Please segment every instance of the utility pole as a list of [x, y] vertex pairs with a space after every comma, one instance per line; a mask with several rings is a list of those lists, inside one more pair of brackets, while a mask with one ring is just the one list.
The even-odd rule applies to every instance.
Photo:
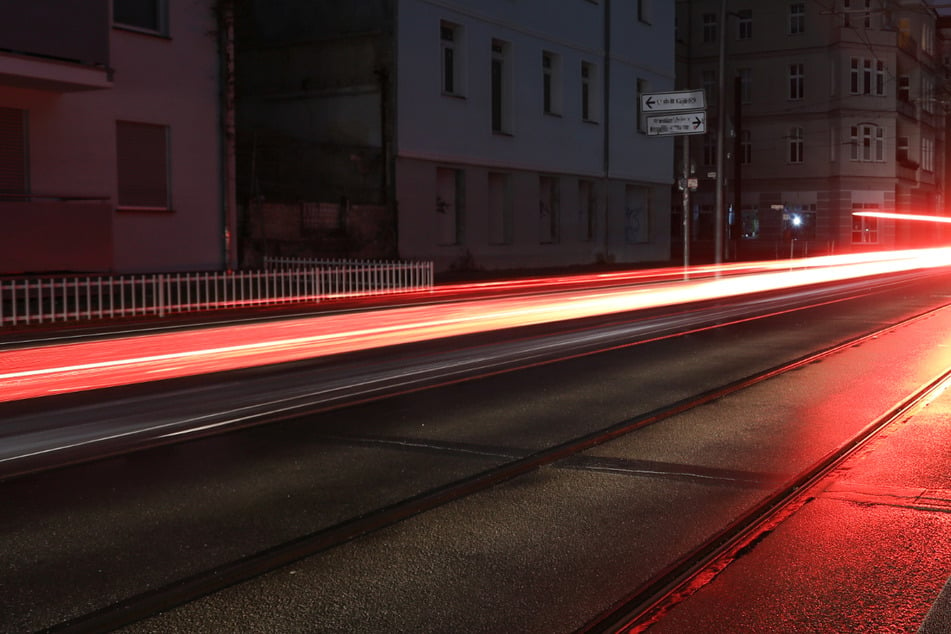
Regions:
[[715, 264], [720, 265], [723, 261], [724, 227], [724, 159], [726, 116], [725, 111], [726, 97], [725, 64], [726, 49], [725, 44], [727, 36], [726, 22], [727, 12], [727, 0], [721, 0], [720, 16], [719, 20], [720, 30], [718, 69], [717, 129], [717, 141], [715, 201]]
[[731, 245], [732, 254], [727, 256], [739, 261], [739, 247], [742, 237], [742, 192], [743, 134], [742, 112], [743, 94], [742, 80], [738, 75], [734, 80], [734, 140], [733, 159], [734, 163], [733, 178], [733, 213], [732, 222], [729, 223], [728, 239]]

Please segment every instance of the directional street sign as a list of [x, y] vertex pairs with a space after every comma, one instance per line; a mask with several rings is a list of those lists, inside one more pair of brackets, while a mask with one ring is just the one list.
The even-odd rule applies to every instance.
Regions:
[[647, 135], [652, 136], [685, 135], [690, 134], [702, 134], [706, 132], [706, 112], [702, 110], [697, 112], [650, 115], [646, 117]]
[[704, 90], [684, 90], [667, 92], [647, 93], [641, 94], [641, 111], [646, 114], [665, 112], [692, 110], [700, 110], [705, 108]]

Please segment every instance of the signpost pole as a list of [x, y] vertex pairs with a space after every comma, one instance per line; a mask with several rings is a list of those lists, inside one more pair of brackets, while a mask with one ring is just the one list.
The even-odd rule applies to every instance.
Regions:
[[682, 177], [683, 189], [682, 193], [683, 233], [683, 253], [684, 279], [689, 279], [690, 245], [690, 232], [689, 173], [690, 158], [689, 149], [689, 135], [683, 135], [683, 172]]
[[[681, 90], [652, 93], [644, 93], [640, 95], [640, 109], [648, 136], [683, 136], [683, 159], [682, 176], [679, 180], [682, 192], [684, 278], [689, 279], [691, 225], [690, 202], [690, 187], [696, 188], [696, 181], [690, 177], [689, 135], [706, 134], [706, 96], [704, 90]], [[719, 264], [721, 257], [719, 250], [716, 258]], [[722, 155], [722, 139], [720, 139], [720, 151]], [[718, 171], [723, 166], [718, 164]]]

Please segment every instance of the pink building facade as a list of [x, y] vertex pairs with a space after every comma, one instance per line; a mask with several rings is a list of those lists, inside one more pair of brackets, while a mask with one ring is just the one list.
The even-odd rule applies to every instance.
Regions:
[[185, 2], [125, 0], [35, 0], [31, 2], [0, 0], [0, 117], [0, 274], [91, 272], [129, 273], [219, 269], [229, 264], [226, 237], [233, 218], [226, 209], [221, 78], [218, 25], [212, 0]]

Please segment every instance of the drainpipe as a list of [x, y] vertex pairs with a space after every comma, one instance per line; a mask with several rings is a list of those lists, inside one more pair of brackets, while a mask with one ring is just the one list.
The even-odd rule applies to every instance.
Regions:
[[715, 207], [715, 265], [723, 264], [724, 230], [724, 165], [726, 113], [725, 109], [727, 101], [726, 97], [725, 67], [727, 28], [726, 22], [727, 14], [727, 0], [721, 0], [719, 21], [720, 31], [718, 66], [718, 84], [716, 166]]
[[610, 210], [610, 117], [611, 110], [610, 91], [611, 39], [611, 0], [604, 0], [604, 34], [603, 34], [605, 55], [604, 60], [604, 74], [603, 107], [604, 116], [603, 137], [603, 162], [604, 184], [604, 215], [605, 221], [603, 230], [604, 242], [604, 258], [606, 262], [609, 258]]
[[220, 56], [221, 158], [222, 167], [221, 188], [222, 224], [223, 228], [222, 255], [221, 259], [227, 270], [234, 270], [237, 266], [237, 247], [236, 242], [237, 226], [235, 137], [236, 139], [235, 110], [235, 58], [234, 35], [234, 0], [220, 0], [218, 7], [218, 23]]

